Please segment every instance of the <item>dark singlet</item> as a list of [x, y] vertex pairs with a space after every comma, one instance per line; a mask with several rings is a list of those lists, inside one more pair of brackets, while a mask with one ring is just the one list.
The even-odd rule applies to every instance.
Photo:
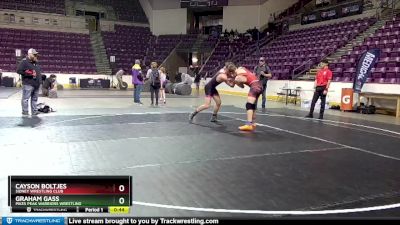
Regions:
[[217, 74], [216, 73], [208, 83], [207, 85], [209, 84], [212, 86], [210, 87], [215, 87], [222, 83], [223, 82], [219, 82], [218, 83], [217, 78], [221, 73], [225, 73], [226, 72], [222, 69], [218, 71]]
[[219, 95], [218, 91], [216, 89], [217, 86], [223, 82], [221, 82], [217, 81], [217, 77], [222, 73], [225, 73], [225, 71], [226, 70], [222, 69], [218, 71], [217, 74], [215, 74], [207, 84], [205, 87], [205, 93], [207, 97], [211, 97], [215, 95]]

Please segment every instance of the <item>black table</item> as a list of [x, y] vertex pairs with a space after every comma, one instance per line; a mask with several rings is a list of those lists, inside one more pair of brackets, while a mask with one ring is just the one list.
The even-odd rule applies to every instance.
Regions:
[[286, 106], [288, 103], [288, 99], [289, 95], [291, 97], [295, 97], [295, 103], [294, 101], [295, 106], [297, 103], [297, 99], [299, 96], [299, 94], [301, 90], [300, 88], [282, 88], [283, 92], [284, 90], [286, 94], [285, 93], [286, 99]]

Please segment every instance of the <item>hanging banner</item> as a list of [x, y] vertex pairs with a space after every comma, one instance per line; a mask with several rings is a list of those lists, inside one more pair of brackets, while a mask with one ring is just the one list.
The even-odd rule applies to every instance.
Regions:
[[363, 13], [363, 8], [364, 2], [361, 0], [360, 1], [344, 4], [339, 5], [325, 9], [318, 10], [308, 13], [302, 15], [301, 25], [307, 24], [319, 22], [327, 20], [335, 19], [354, 15], [361, 14]]
[[353, 88], [355, 93], [360, 93], [363, 86], [367, 79], [370, 75], [372, 69], [377, 62], [378, 62], [380, 54], [380, 49], [371, 49], [363, 54], [360, 58], [358, 64], [356, 73], [354, 79]]

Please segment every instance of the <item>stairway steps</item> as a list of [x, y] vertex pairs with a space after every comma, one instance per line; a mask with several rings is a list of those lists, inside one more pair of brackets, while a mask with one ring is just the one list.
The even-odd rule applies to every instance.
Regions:
[[95, 58], [95, 62], [97, 73], [102, 74], [111, 75], [112, 71], [109, 64], [107, 53], [105, 49], [105, 48], [102, 37], [100, 32], [92, 32], [90, 35], [90, 40]]

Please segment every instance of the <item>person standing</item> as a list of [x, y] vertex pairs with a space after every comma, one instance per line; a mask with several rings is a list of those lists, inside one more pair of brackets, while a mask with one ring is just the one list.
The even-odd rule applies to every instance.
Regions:
[[[265, 57], [260, 57], [259, 62], [259, 64], [254, 68], [254, 72], [257, 76], [258, 79], [261, 83], [263, 88], [262, 97], [262, 109], [265, 109], [266, 105], [266, 95], [267, 83], [269, 78], [272, 78], [272, 75], [270, 67], [267, 65]], [[257, 106], [258, 99], [257, 98], [256, 105]]]
[[163, 101], [164, 104], [166, 104], [166, 98], [165, 87], [167, 80], [166, 70], [165, 67], [161, 67], [159, 72], [160, 72], [161, 87], [160, 90], [160, 100]]
[[329, 68], [328, 65], [328, 61], [324, 60], [321, 63], [323, 67], [317, 73], [314, 86], [315, 90], [312, 101], [310, 111], [306, 118], [313, 118], [313, 116], [315, 105], [319, 98], [321, 98], [321, 103], [319, 119], [323, 119], [326, 101], [326, 97], [329, 89], [332, 78], [332, 72]]
[[151, 106], [154, 106], [154, 97], [156, 101], [155, 107], [156, 106], [158, 106], [159, 98], [159, 91], [161, 87], [161, 83], [160, 74], [158, 69], [158, 65], [156, 62], [152, 62], [151, 64], [151, 68], [149, 69], [145, 78], [150, 80], [150, 84], [151, 102]]
[[38, 115], [39, 113], [37, 108], [37, 104], [39, 93], [40, 84], [42, 79], [41, 72], [40, 68], [38, 64], [38, 59], [39, 53], [34, 49], [32, 48], [28, 50], [28, 56], [22, 60], [18, 66], [17, 73], [21, 75], [22, 79], [22, 90], [23, 90], [21, 102], [22, 110], [22, 115], [25, 116], [29, 115], [29, 99], [31, 102], [31, 111], [32, 115]]
[[132, 68], [132, 83], [134, 86], [134, 103], [136, 103], [142, 105], [144, 104], [141, 101], [141, 93], [143, 89], [144, 80], [142, 74], [142, 72], [139, 60], [135, 60], [135, 63], [133, 67]]
[[190, 66], [191, 71], [192, 70], [194, 77], [194, 82], [196, 86], [197, 95], [199, 95], [199, 90], [200, 86], [201, 76], [199, 72], [200, 72], [200, 68], [198, 64], [196, 63], [192, 63], [194, 64]]

